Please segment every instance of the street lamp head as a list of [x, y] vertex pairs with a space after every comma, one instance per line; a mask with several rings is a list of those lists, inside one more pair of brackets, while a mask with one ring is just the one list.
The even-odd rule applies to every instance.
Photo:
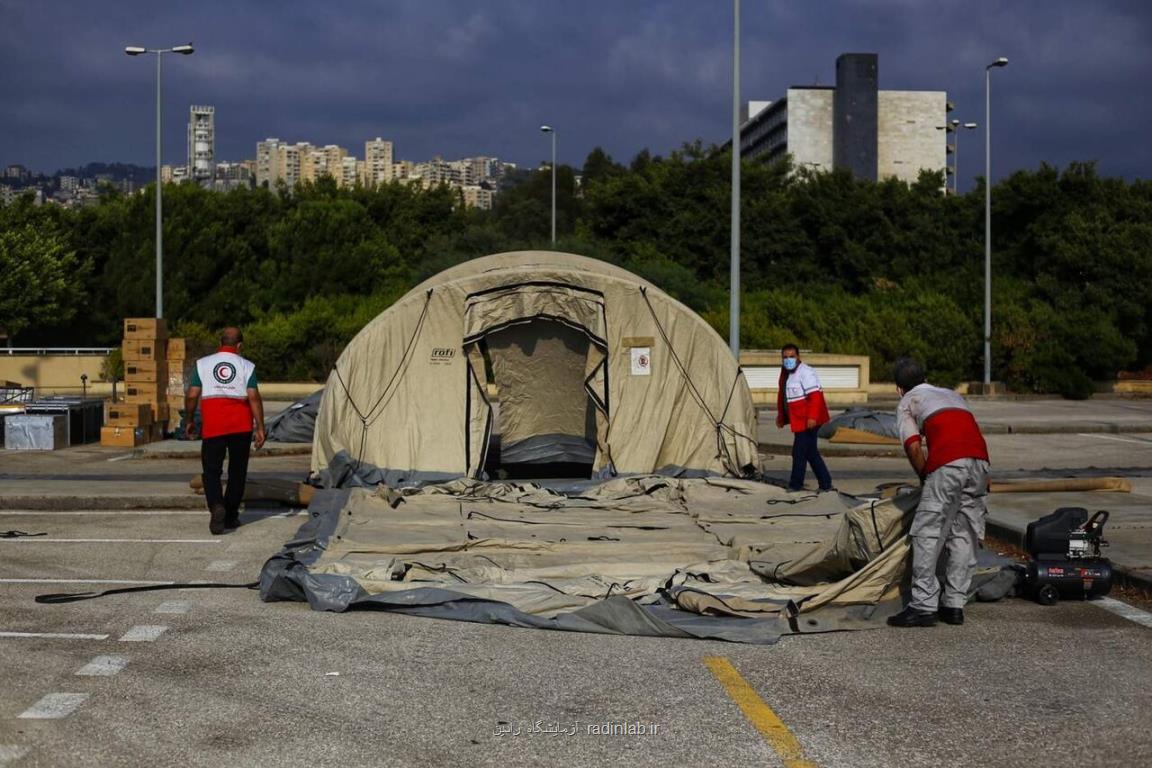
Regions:
[[545, 125], [541, 125], [540, 127], [540, 131], [545, 133], [549, 133], [554, 131], [554, 130], [551, 126]]
[[988, 69], [995, 67], [1002, 67], [1007, 66], [1009, 60], [1005, 57], [998, 57], [995, 61], [988, 65]]
[[125, 53], [130, 56], [135, 56], [144, 54], [147, 52], [145, 48], [141, 47], [133, 46], [127, 46], [124, 50]]
[[951, 125], [952, 125], [954, 129], [961, 123], [958, 119], [952, 119], [951, 121]]
[[969, 129], [974, 129], [978, 127], [978, 124], [975, 122], [967, 122], [969, 123], [964, 123], [964, 128]]
[[171, 49], [172, 52], [184, 55], [190, 55], [195, 51], [191, 43], [183, 45], [175, 46]]

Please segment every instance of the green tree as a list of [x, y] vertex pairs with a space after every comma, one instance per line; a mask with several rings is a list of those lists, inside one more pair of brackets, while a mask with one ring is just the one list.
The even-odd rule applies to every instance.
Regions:
[[69, 248], [66, 240], [44, 216], [39, 224], [31, 222], [0, 228], [0, 326], [6, 329], [10, 337], [14, 337], [34, 325], [57, 325], [70, 319], [77, 311], [81, 292], [79, 286], [83, 283], [87, 270], [74, 251]]

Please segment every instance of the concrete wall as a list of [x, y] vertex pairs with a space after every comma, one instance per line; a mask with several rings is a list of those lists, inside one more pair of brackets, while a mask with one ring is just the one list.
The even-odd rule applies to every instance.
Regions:
[[833, 119], [834, 91], [828, 88], [812, 89], [789, 88], [787, 92], [787, 150], [793, 157], [795, 168], [807, 167], [813, 170], [826, 172], [833, 169]]
[[[816, 370], [822, 381], [827, 402], [833, 406], [842, 406], [867, 403], [869, 394], [870, 360], [868, 356], [845, 355], [803, 352], [801, 358]], [[748, 380], [754, 403], [759, 407], [775, 407], [780, 365], [780, 354], [778, 350], [741, 350], [740, 363]]]
[[[98, 355], [12, 355], [0, 354], [0, 382], [11, 381], [25, 387], [35, 387], [37, 396], [58, 394], [63, 395], [78, 395], [82, 389], [81, 374], [88, 374], [87, 394], [96, 397], [111, 397], [112, 384], [100, 381], [100, 370], [105, 357]], [[323, 383], [288, 383], [266, 382], [259, 385], [265, 400], [298, 400], [323, 387]], [[118, 386], [118, 393], [123, 394], [123, 381]]]
[[944, 171], [946, 167], [947, 132], [936, 128], [947, 124], [946, 93], [941, 91], [879, 91], [878, 162], [880, 179], [891, 177], [910, 183], [917, 181], [920, 170]]
[[100, 355], [12, 355], [0, 354], [0, 381], [11, 381], [24, 386], [36, 387], [39, 394], [68, 393], [79, 392], [82, 386], [81, 375], [87, 373], [89, 388], [100, 382], [100, 370], [105, 358]]

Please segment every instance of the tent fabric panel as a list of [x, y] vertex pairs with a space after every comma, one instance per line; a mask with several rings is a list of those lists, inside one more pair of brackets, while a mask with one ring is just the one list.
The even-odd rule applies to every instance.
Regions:
[[596, 410], [583, 386], [590, 343], [585, 335], [563, 324], [544, 320], [537, 320], [503, 329], [485, 336], [492, 363], [493, 378], [498, 392], [502, 463], [532, 463], [569, 461], [593, 463], [596, 451]]
[[466, 473], [467, 365], [460, 342], [461, 296], [446, 289], [393, 306], [358, 334], [339, 359], [327, 384], [317, 417], [317, 426], [313, 444], [312, 471], [325, 469], [340, 450], [372, 466], [424, 472], [462, 474]]

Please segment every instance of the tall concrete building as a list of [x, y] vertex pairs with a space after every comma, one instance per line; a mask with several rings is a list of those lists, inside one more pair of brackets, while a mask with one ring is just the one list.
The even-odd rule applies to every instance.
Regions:
[[391, 182], [394, 178], [393, 171], [393, 143], [378, 137], [365, 143], [364, 168], [363, 184], [370, 187]]
[[784, 97], [773, 102], [752, 102], [740, 133], [741, 157], [773, 161], [791, 154], [794, 167], [822, 171], [843, 167], [864, 180], [895, 178], [913, 184], [923, 169], [947, 173], [946, 131], [937, 129], [947, 124], [948, 102], [944, 91], [879, 91], [878, 58], [875, 54], [847, 54], [837, 58], [835, 86], [796, 86], [788, 88]]
[[290, 190], [302, 180], [302, 174], [309, 165], [313, 148], [312, 144], [305, 142], [299, 142], [294, 145], [282, 144], [278, 147], [277, 164], [277, 180], [283, 180]]
[[858, 178], [876, 181], [878, 169], [877, 161], [878, 137], [878, 57], [875, 53], [841, 54], [836, 61], [836, 84], [833, 100], [833, 167], [847, 169]]
[[215, 173], [214, 107], [192, 105], [190, 109], [190, 114], [187, 131], [188, 135], [187, 171], [189, 180], [204, 184], [211, 184]]
[[299, 181], [314, 182], [324, 176], [329, 176], [336, 180], [338, 186], [343, 186], [344, 170], [344, 160], [347, 156], [347, 150], [337, 145], [327, 145], [321, 148], [300, 144], [300, 170]]
[[276, 181], [279, 177], [279, 149], [282, 143], [278, 138], [269, 138], [257, 143], [255, 180], [257, 186], [266, 186], [270, 188], [274, 187]]

